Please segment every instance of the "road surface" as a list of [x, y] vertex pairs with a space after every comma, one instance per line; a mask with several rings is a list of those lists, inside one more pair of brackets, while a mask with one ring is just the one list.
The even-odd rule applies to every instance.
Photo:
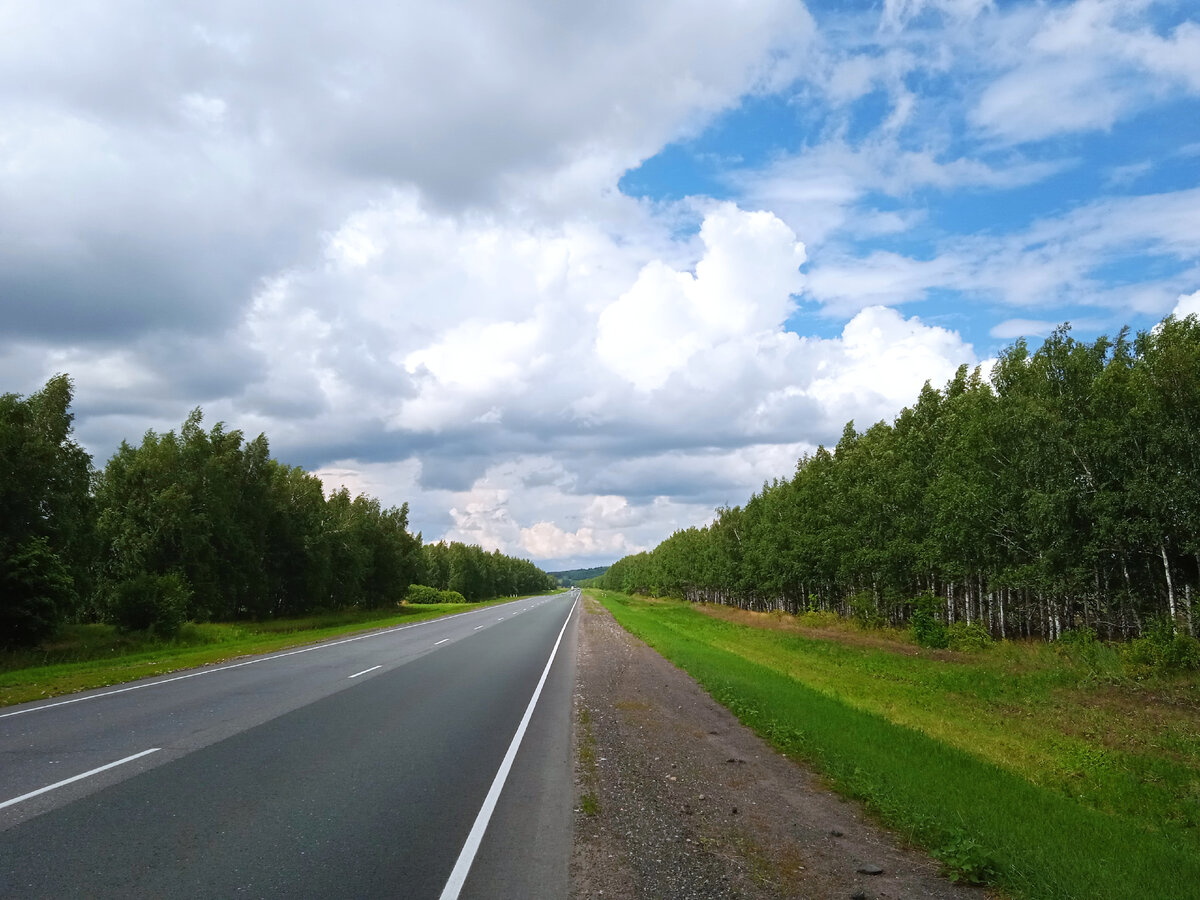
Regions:
[[548, 898], [565, 896], [571, 839], [570, 703], [574, 680], [576, 592], [494, 606], [447, 618], [37, 703], [0, 708], [0, 897], [263, 897]]

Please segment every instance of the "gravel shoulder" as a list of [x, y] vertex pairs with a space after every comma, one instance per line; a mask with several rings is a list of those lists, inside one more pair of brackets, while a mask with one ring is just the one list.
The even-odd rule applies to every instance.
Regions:
[[985, 900], [984, 891], [951, 883], [938, 875], [936, 863], [871, 821], [861, 808], [824, 788], [815, 775], [773, 750], [716, 703], [687, 675], [623, 630], [600, 604], [587, 599], [581, 616], [575, 697], [576, 781], [575, 839], [570, 871], [572, 898], [840, 898], [967, 898]]

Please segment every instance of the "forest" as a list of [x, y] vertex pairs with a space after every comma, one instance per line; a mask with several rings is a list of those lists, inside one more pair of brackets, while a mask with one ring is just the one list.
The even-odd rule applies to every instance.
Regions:
[[384, 509], [377, 499], [340, 489], [327, 495], [318, 476], [272, 459], [264, 434], [250, 440], [219, 422], [207, 431], [197, 408], [177, 432], [147, 432], [137, 447], [124, 441], [102, 470], [94, 469], [90, 455], [73, 439], [72, 381], [60, 374], [30, 396], [0, 395], [0, 647], [28, 646], [48, 638], [64, 622], [112, 622], [121, 627], [170, 633], [186, 621], [265, 619], [322, 611], [395, 605], [413, 583], [461, 593], [467, 602], [549, 590], [556, 582], [530, 562], [459, 543], [423, 545], [421, 535], [409, 532], [407, 504]]
[[989, 374], [963, 367], [940, 391], [927, 383], [913, 405], [861, 432], [848, 422], [835, 449], [820, 448], [799, 460], [793, 475], [768, 482], [743, 505], [719, 509], [711, 525], [678, 531], [652, 551], [622, 558], [592, 584], [607, 589], [731, 605], [752, 610], [829, 611], [870, 624], [911, 625], [934, 630], [959, 622], [987, 631], [992, 637], [1057, 639], [1072, 631], [1120, 641], [1156, 630], [1195, 635], [1200, 574], [1200, 320], [1168, 318], [1150, 331], [1080, 341], [1063, 325], [1033, 351], [1021, 340], [1002, 351]]

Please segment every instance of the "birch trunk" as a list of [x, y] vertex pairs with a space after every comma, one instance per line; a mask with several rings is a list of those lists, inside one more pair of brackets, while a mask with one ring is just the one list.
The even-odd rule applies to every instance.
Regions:
[[1164, 544], [1160, 543], [1160, 549], [1166, 581], [1168, 598], [1169, 615], [1173, 626], [1175, 625], [1177, 612], [1168, 556]]

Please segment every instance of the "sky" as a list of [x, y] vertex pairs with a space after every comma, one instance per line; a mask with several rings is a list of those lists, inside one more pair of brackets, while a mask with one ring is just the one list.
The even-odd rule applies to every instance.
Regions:
[[534, 560], [547, 569], [605, 564], [744, 501], [767, 480], [790, 475], [800, 455], [836, 441], [848, 419], [863, 429], [913, 403], [924, 381], [941, 387], [960, 365], [983, 365], [1021, 336], [1034, 345], [1063, 321], [1083, 340], [1200, 310], [1200, 13], [1192, 2], [911, 0], [871, 2], [615, 0], [606, 4], [465, 0], [455, 3], [180, 0], [0, 0], [0, 392], [30, 393], [59, 371], [75, 379], [76, 435], [101, 467], [122, 441], [178, 427], [193, 407], [249, 436], [266, 433], [275, 457], [392, 505], [409, 502], [411, 526], [429, 540], [460, 540]]

